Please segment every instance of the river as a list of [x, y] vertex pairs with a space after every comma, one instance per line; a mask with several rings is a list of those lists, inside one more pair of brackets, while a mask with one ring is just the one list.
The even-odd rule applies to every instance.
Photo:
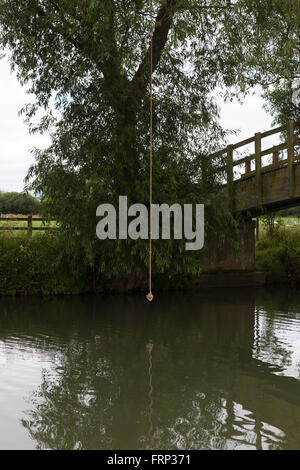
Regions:
[[140, 295], [58, 297], [54, 298], [0, 298], [0, 449], [300, 449], [300, 292], [280, 289], [218, 289], [199, 292], [157, 293], [151, 305]]

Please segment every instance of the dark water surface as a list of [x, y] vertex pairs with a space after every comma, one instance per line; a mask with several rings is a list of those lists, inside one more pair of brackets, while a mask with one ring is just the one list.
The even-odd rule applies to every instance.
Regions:
[[147, 304], [142, 295], [106, 297], [97, 296], [43, 299], [0, 298], [0, 449], [25, 449], [36, 448], [61, 449], [300, 449], [300, 294], [295, 292], [256, 290], [216, 290], [198, 293], [157, 294], [153, 304]]

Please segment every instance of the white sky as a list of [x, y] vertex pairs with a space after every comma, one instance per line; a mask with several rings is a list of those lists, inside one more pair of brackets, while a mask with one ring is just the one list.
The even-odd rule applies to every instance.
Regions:
[[[26, 90], [19, 84], [15, 76], [10, 73], [10, 67], [6, 59], [1, 59], [0, 64], [0, 105], [1, 109], [0, 118], [0, 190], [9, 191], [22, 191], [24, 186], [24, 179], [29, 167], [33, 161], [33, 157], [30, 154], [30, 149], [35, 147], [40, 148], [46, 147], [49, 143], [49, 137], [45, 135], [30, 135], [27, 126], [23, 121], [23, 116], [18, 116], [18, 112], [24, 104], [33, 101], [30, 96], [26, 94]], [[221, 106], [221, 122], [225, 128], [240, 130], [237, 136], [231, 138], [233, 143], [251, 136], [256, 132], [261, 132], [272, 127], [271, 123], [272, 119], [263, 109], [262, 104], [262, 100], [257, 96], [248, 96], [242, 105], [236, 102], [231, 103], [227, 103]]]

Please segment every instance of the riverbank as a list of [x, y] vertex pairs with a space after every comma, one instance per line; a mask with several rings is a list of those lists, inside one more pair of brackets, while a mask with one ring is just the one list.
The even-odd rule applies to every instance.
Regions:
[[[81, 294], [93, 292], [118, 292], [145, 291], [147, 287], [147, 273], [136, 273], [120, 278], [107, 277], [99, 272], [95, 267], [78, 254], [76, 259], [71, 257], [66, 253], [63, 239], [55, 233], [38, 234], [31, 238], [24, 235], [13, 235], [9, 233], [0, 235], [0, 295], [64, 295]], [[294, 285], [300, 283], [300, 231], [292, 231], [281, 226], [274, 234], [264, 234], [256, 247], [256, 262], [257, 270], [249, 271], [228, 271], [204, 272], [196, 276], [176, 274], [167, 271], [165, 275], [154, 276], [153, 285], [159, 286], [160, 290], [180, 290], [222, 287], [260, 286], [266, 284]]]

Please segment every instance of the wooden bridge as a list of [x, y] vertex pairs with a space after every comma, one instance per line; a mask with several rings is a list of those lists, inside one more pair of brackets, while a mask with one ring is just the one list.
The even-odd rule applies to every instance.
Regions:
[[[231, 145], [215, 153], [211, 157], [226, 159], [226, 167], [222, 166], [221, 169], [227, 181], [225, 187], [228, 194], [232, 212], [237, 213], [245, 213], [252, 217], [298, 205], [300, 204], [300, 141], [295, 132], [300, 126], [300, 121], [296, 122], [290, 120], [286, 125], [261, 133], [257, 133], [253, 136], [235, 144]], [[277, 134], [285, 139], [283, 143], [263, 149], [266, 138]], [[250, 144], [254, 144], [254, 152], [245, 156]], [[240, 172], [235, 171], [240, 168]]]

